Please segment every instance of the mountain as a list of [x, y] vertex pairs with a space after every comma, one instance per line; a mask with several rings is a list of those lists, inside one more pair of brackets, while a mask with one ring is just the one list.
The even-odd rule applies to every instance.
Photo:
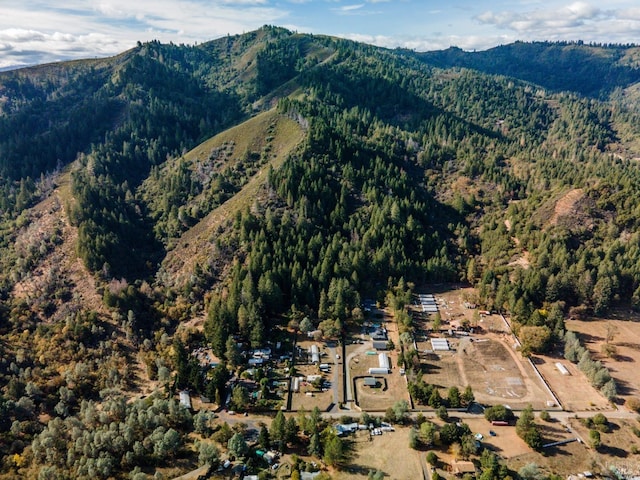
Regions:
[[[230, 365], [236, 358], [234, 341], [259, 347], [286, 325], [294, 328], [304, 322], [334, 337], [360, 322], [363, 298], [394, 303], [413, 286], [462, 281], [478, 287], [478, 302], [490, 309], [509, 311], [516, 325], [548, 328], [550, 345], [562, 341], [564, 313], [604, 313], [614, 306], [640, 306], [639, 121], [637, 47], [523, 42], [473, 54], [455, 49], [426, 53], [384, 49], [326, 36], [302, 35], [272, 26], [256, 31], [193, 46], [148, 42], [112, 58], [44, 65], [0, 73], [0, 250], [0, 366], [0, 445], [4, 477], [78, 478], [88, 476], [124, 478], [136, 466], [192, 466], [194, 419], [176, 412], [174, 403], [164, 399], [132, 401], [141, 395], [184, 388], [221, 398], [224, 393], [226, 368], [204, 378], [188, 351], [205, 344]], [[400, 330], [412, 332], [411, 318], [401, 316]], [[114, 436], [110, 450], [100, 447], [108, 435]]]
[[552, 91], [572, 91], [584, 96], [604, 99], [617, 90], [623, 90], [637, 84], [640, 79], [640, 48], [634, 45], [586, 45], [581, 42], [574, 43], [554, 42], [517, 42], [509, 45], [504, 45], [478, 52], [467, 52], [455, 47], [444, 50], [416, 54], [416, 57], [430, 64], [443, 68], [459, 67], [472, 69], [491, 74], [509, 76], [541, 86]]

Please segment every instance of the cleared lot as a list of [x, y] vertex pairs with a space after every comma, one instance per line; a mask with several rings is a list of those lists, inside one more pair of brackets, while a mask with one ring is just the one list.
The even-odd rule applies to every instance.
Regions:
[[[613, 319], [581, 321], [575, 320], [566, 321], [566, 328], [578, 333], [583, 345], [591, 351], [593, 360], [599, 360], [606, 366], [617, 383], [619, 396], [624, 399], [640, 395], [640, 378], [638, 371], [640, 356], [640, 321], [635, 314], [627, 320]], [[609, 342], [616, 350], [615, 355], [610, 357], [602, 354], [602, 347], [605, 343], [608, 334], [612, 337]]]
[[360, 431], [353, 437], [349, 437], [353, 451], [353, 457], [348, 467], [342, 471], [330, 473], [335, 480], [359, 479], [366, 479], [370, 470], [382, 470], [385, 474], [385, 479], [395, 479], [399, 480], [423, 478], [419, 456], [425, 453], [409, 449], [409, 428], [399, 428], [394, 432], [386, 432], [378, 436], [370, 436], [368, 431]]
[[[559, 356], [555, 357], [546, 355], [536, 355], [531, 358], [547, 382], [560, 401], [564, 409], [570, 411], [603, 410], [611, 409], [612, 407], [603, 395], [593, 388], [584, 374], [579, 370], [577, 366]], [[568, 375], [561, 373], [556, 366], [557, 361], [565, 367], [569, 373]]]
[[[426, 373], [423, 376], [424, 381], [438, 386], [443, 389], [442, 394], [446, 394], [446, 389], [452, 386], [463, 387], [471, 385], [477, 402], [487, 404], [507, 404], [515, 409], [523, 408], [530, 404], [537, 409], [547, 408], [547, 402], [553, 400], [526, 360], [522, 359], [519, 353], [515, 351], [512, 344], [508, 343], [509, 338], [498, 334], [484, 334], [471, 337], [453, 338], [449, 339], [452, 351], [429, 355], [423, 362]], [[415, 408], [422, 408], [419, 404]]]

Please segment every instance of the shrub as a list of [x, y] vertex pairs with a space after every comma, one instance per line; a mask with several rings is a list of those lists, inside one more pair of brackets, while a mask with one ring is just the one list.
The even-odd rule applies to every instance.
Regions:
[[449, 417], [448, 412], [445, 406], [442, 405], [436, 409], [436, 413], [437, 415], [442, 421], [447, 422], [449, 421]]
[[625, 403], [626, 407], [635, 412], [640, 413], [640, 399], [635, 397], [634, 397], [627, 399]]

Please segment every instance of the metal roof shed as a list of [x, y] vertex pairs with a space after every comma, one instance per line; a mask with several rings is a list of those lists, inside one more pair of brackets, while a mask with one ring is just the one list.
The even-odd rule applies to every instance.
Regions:
[[383, 368], [390, 369], [390, 361], [388, 355], [385, 353], [381, 353], [378, 355], [379, 361], [379, 368]]
[[447, 339], [443, 338], [434, 338], [430, 339], [431, 344], [434, 351], [449, 351], [450, 349]]
[[312, 344], [310, 348], [312, 363], [319, 363], [320, 359], [318, 346], [316, 344]]
[[377, 381], [374, 377], [365, 377], [364, 380], [364, 385], [370, 387], [376, 387], [378, 382]]

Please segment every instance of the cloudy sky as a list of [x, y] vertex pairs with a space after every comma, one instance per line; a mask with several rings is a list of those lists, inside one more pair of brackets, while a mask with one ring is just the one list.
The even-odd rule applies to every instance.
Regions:
[[239, 0], [0, 0], [0, 69], [67, 59], [109, 56], [131, 48], [138, 41], [157, 39], [164, 42], [195, 44], [226, 35], [250, 31], [266, 24], [282, 26], [299, 32], [340, 36], [387, 47], [406, 47], [421, 51], [445, 48], [453, 45], [466, 49], [484, 49], [518, 40], [582, 40], [586, 42], [640, 43], [640, 2], [636, 0], [578, 1], [544, 0]]

